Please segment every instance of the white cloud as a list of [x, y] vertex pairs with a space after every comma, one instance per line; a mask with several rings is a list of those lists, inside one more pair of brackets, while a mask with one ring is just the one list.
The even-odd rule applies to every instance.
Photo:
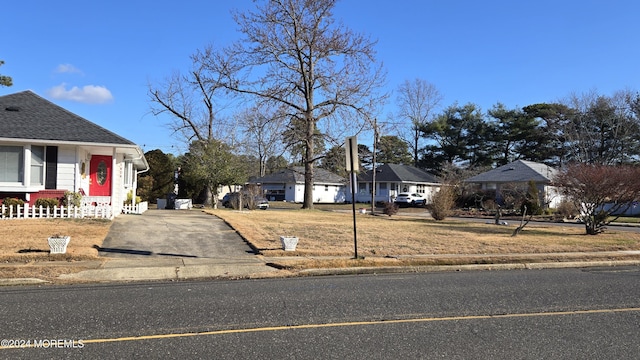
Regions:
[[55, 71], [57, 73], [74, 73], [83, 74], [83, 72], [82, 71], [71, 64], [59, 64]]
[[109, 102], [113, 100], [113, 97], [111, 93], [106, 87], [93, 85], [86, 85], [81, 88], [74, 86], [67, 90], [65, 82], [48, 90], [48, 95], [54, 99], [67, 100], [84, 103], [95, 104], [100, 104]]

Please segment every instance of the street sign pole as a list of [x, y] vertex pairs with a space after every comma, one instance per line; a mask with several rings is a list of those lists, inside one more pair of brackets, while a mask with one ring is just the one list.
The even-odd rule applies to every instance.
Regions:
[[355, 194], [357, 187], [357, 182], [355, 168], [356, 170], [358, 162], [357, 153], [357, 141], [356, 136], [346, 138], [346, 151], [347, 161], [346, 168], [350, 171], [350, 175], [352, 202], [353, 223], [354, 239], [354, 259], [358, 259], [357, 238], [356, 213]]

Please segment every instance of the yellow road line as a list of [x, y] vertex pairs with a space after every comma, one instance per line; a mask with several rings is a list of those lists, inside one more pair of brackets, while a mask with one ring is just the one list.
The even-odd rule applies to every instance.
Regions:
[[[632, 312], [639, 312], [640, 308], [620, 308], [618, 309], [582, 310], [549, 312], [525, 313], [486, 315], [455, 316], [447, 317], [417, 318], [389, 320], [379, 320], [315, 324], [292, 325], [252, 328], [209, 331], [205, 332], [160, 334], [140, 336], [98, 339], [89, 339], [83, 340], [83, 344], [148, 340], [200, 336], [204, 336], [245, 333], [275, 331], [322, 328], [354, 326], [362, 326], [386, 324], [394, 324], [447, 321], [475, 320], [490, 319], [515, 318], [576, 315], [593, 314], [613, 313]], [[0, 350], [8, 348], [0, 347]]]

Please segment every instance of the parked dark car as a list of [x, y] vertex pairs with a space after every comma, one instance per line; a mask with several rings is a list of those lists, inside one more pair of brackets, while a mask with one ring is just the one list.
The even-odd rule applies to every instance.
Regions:
[[269, 203], [267, 199], [261, 196], [257, 195], [251, 196], [251, 194], [242, 192], [233, 192], [225, 195], [222, 200], [222, 206], [227, 208], [231, 208], [238, 209], [240, 205], [240, 196], [242, 193], [242, 204], [243, 208], [246, 208], [251, 210], [256, 209], [260, 209], [265, 210], [269, 208]]

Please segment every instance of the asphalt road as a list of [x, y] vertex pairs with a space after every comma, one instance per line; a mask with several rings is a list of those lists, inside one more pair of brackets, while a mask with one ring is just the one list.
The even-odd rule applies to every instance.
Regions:
[[[436, 359], [633, 359], [640, 353], [640, 267], [609, 268], [460, 272], [388, 275], [342, 276], [308, 278], [74, 286], [55, 286], [0, 288], [0, 339], [39, 340], [39, 348], [0, 349], [0, 359], [89, 358], [112, 359], [134, 358], [283, 359]], [[42, 342], [43, 338], [63, 342]]]

